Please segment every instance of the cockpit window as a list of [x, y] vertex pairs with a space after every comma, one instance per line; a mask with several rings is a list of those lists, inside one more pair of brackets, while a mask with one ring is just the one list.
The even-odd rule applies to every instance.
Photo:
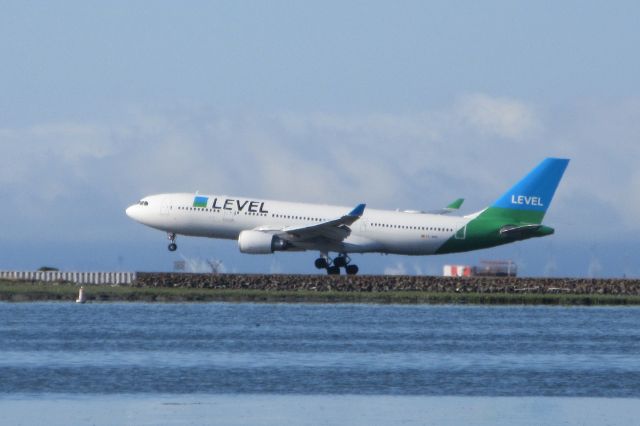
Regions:
[[141, 200], [140, 202], [139, 200], [139, 205], [146, 206], [148, 206], [148, 201], [145, 201]]

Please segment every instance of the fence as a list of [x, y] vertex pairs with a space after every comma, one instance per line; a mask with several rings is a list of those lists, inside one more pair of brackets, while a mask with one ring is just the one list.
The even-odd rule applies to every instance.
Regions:
[[62, 281], [71, 282], [78, 284], [124, 284], [129, 285], [136, 280], [136, 272], [73, 272], [51, 271], [0, 271], [0, 279], [16, 280], [23, 281], [58, 282]]

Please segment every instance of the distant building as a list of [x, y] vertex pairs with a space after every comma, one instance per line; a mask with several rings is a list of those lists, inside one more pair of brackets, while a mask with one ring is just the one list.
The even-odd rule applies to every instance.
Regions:
[[451, 277], [463, 277], [463, 276], [467, 277], [472, 276], [472, 267], [467, 265], [444, 265], [443, 270], [443, 275]]
[[444, 265], [443, 270], [443, 276], [456, 277], [487, 276], [496, 276], [513, 277], [517, 276], [517, 266], [512, 260], [504, 260], [486, 261], [480, 261], [481, 266], [457, 265]]

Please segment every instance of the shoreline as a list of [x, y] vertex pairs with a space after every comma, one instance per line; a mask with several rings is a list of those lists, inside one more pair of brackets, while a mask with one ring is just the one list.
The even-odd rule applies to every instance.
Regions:
[[523, 426], [546, 424], [560, 424], [592, 426], [604, 424], [615, 425], [633, 425], [640, 414], [638, 398], [570, 397], [528, 396], [515, 397], [481, 396], [380, 395], [327, 394], [319, 395], [255, 394], [214, 394], [108, 395], [70, 396], [51, 394], [42, 397], [10, 397], [0, 400], [0, 407], [8, 424], [36, 424], [61, 425], [90, 423], [97, 425], [128, 424], [210, 424], [212, 418], [221, 424], [238, 424], [238, 418], [257, 426], [278, 426], [284, 424], [307, 424], [320, 423], [328, 426], [350, 424], [358, 426], [375, 424], [382, 425], [467, 424], [501, 426], [517, 424]]
[[[199, 302], [304, 303], [361, 303], [384, 304], [466, 304], [489, 305], [551, 305], [574, 306], [599, 306], [640, 305], [640, 295], [576, 293], [555, 293], [500, 291], [483, 292], [471, 291], [452, 291], [400, 290], [372, 291], [334, 288], [325, 290], [295, 289], [215, 288], [207, 288], [176, 286], [166, 286], [114, 285], [84, 285], [86, 302], [139, 302], [162, 303]], [[0, 302], [32, 302], [51, 301], [76, 302], [80, 285], [71, 283], [55, 283], [8, 281], [0, 281]]]

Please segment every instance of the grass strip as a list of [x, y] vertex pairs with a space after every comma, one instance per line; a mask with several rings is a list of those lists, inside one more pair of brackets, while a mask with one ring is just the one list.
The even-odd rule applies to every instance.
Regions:
[[[470, 293], [406, 291], [370, 292], [338, 291], [311, 291], [307, 290], [291, 291], [240, 289], [213, 289], [115, 286], [107, 285], [87, 285], [84, 290], [88, 302], [114, 302], [118, 301], [161, 302], [255, 302], [278, 303], [366, 303], [389, 304], [469, 304], [494, 305], [640, 305], [640, 296], [581, 294], [504, 293]], [[78, 295], [79, 286], [71, 283], [49, 283], [0, 281], [0, 301], [22, 302], [37, 301], [75, 301]]]

